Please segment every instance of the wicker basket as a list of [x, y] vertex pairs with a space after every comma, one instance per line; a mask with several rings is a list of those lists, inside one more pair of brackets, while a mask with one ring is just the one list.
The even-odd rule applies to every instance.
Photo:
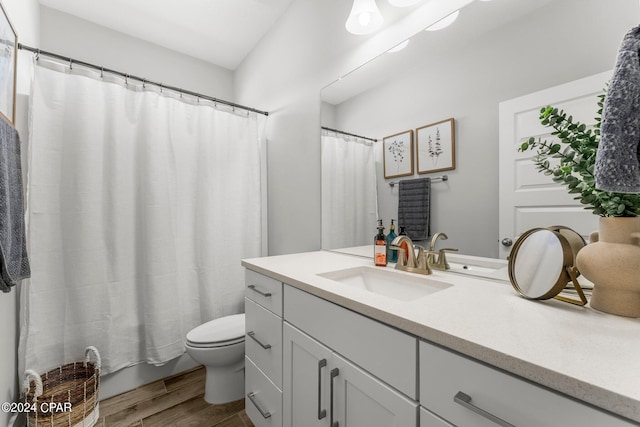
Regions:
[[[29, 427], [91, 427], [95, 425], [99, 417], [99, 383], [101, 360], [98, 351], [95, 347], [89, 346], [85, 351], [85, 361], [66, 364], [50, 371], [41, 376], [33, 370], [26, 370], [23, 385], [23, 389], [25, 393], [25, 403], [31, 407], [27, 417]], [[92, 356], [95, 362], [91, 362]]]

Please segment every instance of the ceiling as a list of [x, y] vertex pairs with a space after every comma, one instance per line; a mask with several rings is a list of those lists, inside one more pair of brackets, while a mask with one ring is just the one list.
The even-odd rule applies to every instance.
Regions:
[[234, 71], [242, 61], [285, 11], [293, 0], [107, 0], [39, 0], [41, 5], [64, 12], [111, 29], [209, 62]]
[[[42, 6], [57, 10], [108, 28], [200, 59], [234, 71], [287, 10], [295, 0], [80, 0], [38, 0]], [[339, 34], [330, 34], [332, 43], [351, 44], [364, 36], [354, 36], [346, 32], [344, 24], [351, 8], [351, 0], [312, 0], [322, 2], [323, 15], [319, 19], [329, 19], [324, 28], [334, 33], [340, 28]], [[390, 25], [416, 8], [399, 8], [390, 6], [386, 0], [378, 0], [377, 4], [385, 18], [385, 25]]]
[[434, 62], [437, 58], [467, 46], [487, 34], [511, 23], [547, 6], [552, 0], [519, 0], [517, 1], [488, 1], [473, 2], [462, 10], [459, 17], [451, 26], [439, 31], [431, 32], [423, 31], [411, 37], [409, 45], [401, 51], [396, 53], [385, 53], [334, 82], [322, 90], [322, 100], [330, 104], [337, 105], [369, 89], [397, 77], [397, 70], [403, 70], [418, 66], [426, 62]]

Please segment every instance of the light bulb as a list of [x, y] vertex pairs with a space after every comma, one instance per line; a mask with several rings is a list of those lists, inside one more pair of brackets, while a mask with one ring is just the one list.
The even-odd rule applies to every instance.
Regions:
[[426, 31], [437, 31], [445, 28], [452, 24], [458, 17], [460, 11], [458, 10], [443, 18], [427, 28], [426, 27]]
[[368, 12], [363, 12], [358, 16], [358, 20], [359, 24], [363, 27], [367, 27], [370, 24], [371, 20], [371, 14]]
[[345, 24], [346, 28], [350, 33], [360, 35], [372, 33], [381, 27], [384, 20], [382, 15], [376, 5], [375, 0], [354, 0], [354, 2], [349, 16]]

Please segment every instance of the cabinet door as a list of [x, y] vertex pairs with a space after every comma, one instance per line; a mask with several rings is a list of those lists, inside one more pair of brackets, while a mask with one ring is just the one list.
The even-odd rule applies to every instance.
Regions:
[[283, 426], [288, 427], [329, 427], [329, 421], [330, 415], [328, 385], [329, 387], [329, 365], [332, 355], [330, 350], [307, 335], [285, 322], [283, 328]]
[[334, 353], [332, 367], [333, 372], [336, 367], [338, 372], [329, 388], [334, 387], [334, 402], [336, 414], [336, 423], [331, 427], [395, 427], [416, 426], [418, 422], [418, 404], [414, 401], [409, 399], [356, 366], [338, 355]]
[[416, 426], [418, 421], [418, 404], [364, 371], [296, 328], [285, 322], [283, 332], [283, 415], [285, 427], [395, 427]]

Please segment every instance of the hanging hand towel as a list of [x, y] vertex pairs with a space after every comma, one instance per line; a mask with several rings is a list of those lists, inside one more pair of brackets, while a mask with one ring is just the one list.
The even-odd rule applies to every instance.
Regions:
[[427, 239], [430, 234], [430, 178], [419, 178], [421, 179], [406, 180], [400, 181], [399, 186], [398, 225], [406, 227], [406, 233], [411, 239], [416, 241]]
[[30, 267], [26, 250], [26, 240], [24, 216], [23, 193], [20, 148], [20, 141], [18, 133], [9, 123], [4, 120], [0, 119], [0, 265], [0, 289], [4, 292], [9, 292], [12, 286], [16, 285], [19, 280], [30, 277]]
[[602, 117], [600, 141], [596, 157], [595, 172], [596, 188], [607, 191], [626, 193], [640, 193], [640, 152], [640, 60], [639, 56], [640, 44], [640, 26], [629, 31], [625, 36], [619, 50], [613, 76], [606, 93]]

